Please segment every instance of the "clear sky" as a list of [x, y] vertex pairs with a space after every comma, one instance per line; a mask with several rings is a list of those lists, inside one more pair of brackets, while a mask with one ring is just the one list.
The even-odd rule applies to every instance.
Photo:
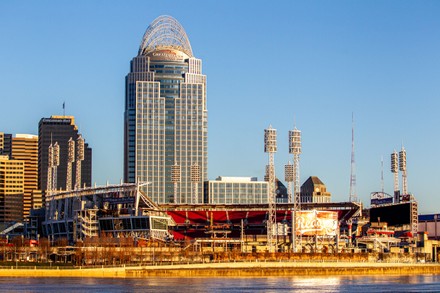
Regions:
[[358, 198], [369, 207], [370, 192], [381, 190], [381, 158], [384, 157], [384, 178], [385, 192], [393, 194], [393, 177], [390, 171], [390, 154], [404, 146], [407, 151], [408, 189], [419, 200], [419, 213], [440, 212], [440, 198], [438, 188], [440, 157], [438, 153], [440, 141], [440, 1], [121, 1], [20, 1], [0, 0], [0, 131], [8, 133], [24, 133], [37, 134], [39, 119], [63, 113], [62, 104], [66, 102], [66, 115], [74, 115], [80, 131], [93, 149], [93, 181], [99, 184], [118, 183], [122, 177], [123, 153], [123, 122], [125, 77], [129, 70], [129, 62], [136, 54], [146, 28], [157, 17], [164, 14], [174, 16], [186, 30], [195, 56], [203, 60], [203, 73], [208, 76], [209, 158], [209, 179], [219, 176], [256, 176], [262, 180], [268, 159], [263, 150], [263, 130], [270, 125], [278, 130], [278, 151], [275, 157], [277, 177], [284, 179], [284, 165], [293, 158], [288, 154], [288, 131], [295, 126], [302, 131], [301, 184], [311, 175], [319, 176], [332, 194], [333, 201], [345, 201], [349, 198], [352, 113], [355, 117], [355, 154]]

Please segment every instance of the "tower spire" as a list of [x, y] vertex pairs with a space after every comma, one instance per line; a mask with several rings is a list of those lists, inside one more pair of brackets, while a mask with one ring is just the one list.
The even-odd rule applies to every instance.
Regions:
[[356, 191], [356, 186], [355, 157], [354, 137], [354, 115], [352, 112], [352, 142], [351, 161], [351, 166], [350, 185], [350, 190], [349, 201], [352, 202], [356, 202], [358, 201]]

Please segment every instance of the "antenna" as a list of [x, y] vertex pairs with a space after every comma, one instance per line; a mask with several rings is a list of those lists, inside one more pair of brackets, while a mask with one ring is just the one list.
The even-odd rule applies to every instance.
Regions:
[[383, 169], [384, 171], [383, 166], [384, 168], [383, 155], [381, 158], [381, 186], [382, 196], [384, 193], [384, 174]]
[[352, 112], [352, 142], [351, 161], [351, 166], [350, 185], [350, 190], [349, 201], [352, 202], [356, 202], [358, 201], [356, 193], [356, 183], [355, 164], [355, 147], [354, 140], [354, 115]]

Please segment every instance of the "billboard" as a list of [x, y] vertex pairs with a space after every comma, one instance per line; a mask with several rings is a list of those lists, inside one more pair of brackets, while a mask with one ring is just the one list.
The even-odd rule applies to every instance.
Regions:
[[297, 235], [310, 236], [336, 236], [338, 229], [338, 212], [310, 210], [312, 211], [302, 211], [296, 212]]
[[390, 226], [399, 226], [411, 224], [412, 202], [403, 203], [385, 206], [381, 206], [371, 207], [370, 212], [370, 222], [386, 222]]
[[371, 199], [371, 206], [383, 205], [388, 204], [392, 204], [393, 202], [393, 198], [391, 197], [389, 198], [375, 199]]
[[371, 202], [371, 206], [383, 205], [388, 204], [392, 204], [393, 202], [393, 196], [390, 195], [383, 192], [372, 192], [370, 196]]

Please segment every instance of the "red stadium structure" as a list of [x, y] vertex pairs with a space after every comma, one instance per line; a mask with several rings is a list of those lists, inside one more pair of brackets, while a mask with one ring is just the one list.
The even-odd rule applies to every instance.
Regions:
[[[253, 236], [266, 235], [266, 222], [268, 218], [268, 206], [264, 204], [256, 205], [161, 205], [160, 208], [173, 218], [176, 225], [172, 231], [175, 240], [185, 240], [204, 239], [212, 237], [218, 231], [217, 235], [224, 234], [223, 236], [232, 239], [239, 239], [243, 234], [247, 236]], [[339, 225], [342, 230], [346, 226], [346, 222], [350, 220], [354, 217], [360, 215], [362, 208], [360, 204], [352, 202], [346, 202], [342, 203], [308, 203], [302, 204], [302, 210], [316, 210], [337, 212]], [[291, 227], [291, 219], [293, 204], [280, 203], [276, 205], [276, 222]]]

